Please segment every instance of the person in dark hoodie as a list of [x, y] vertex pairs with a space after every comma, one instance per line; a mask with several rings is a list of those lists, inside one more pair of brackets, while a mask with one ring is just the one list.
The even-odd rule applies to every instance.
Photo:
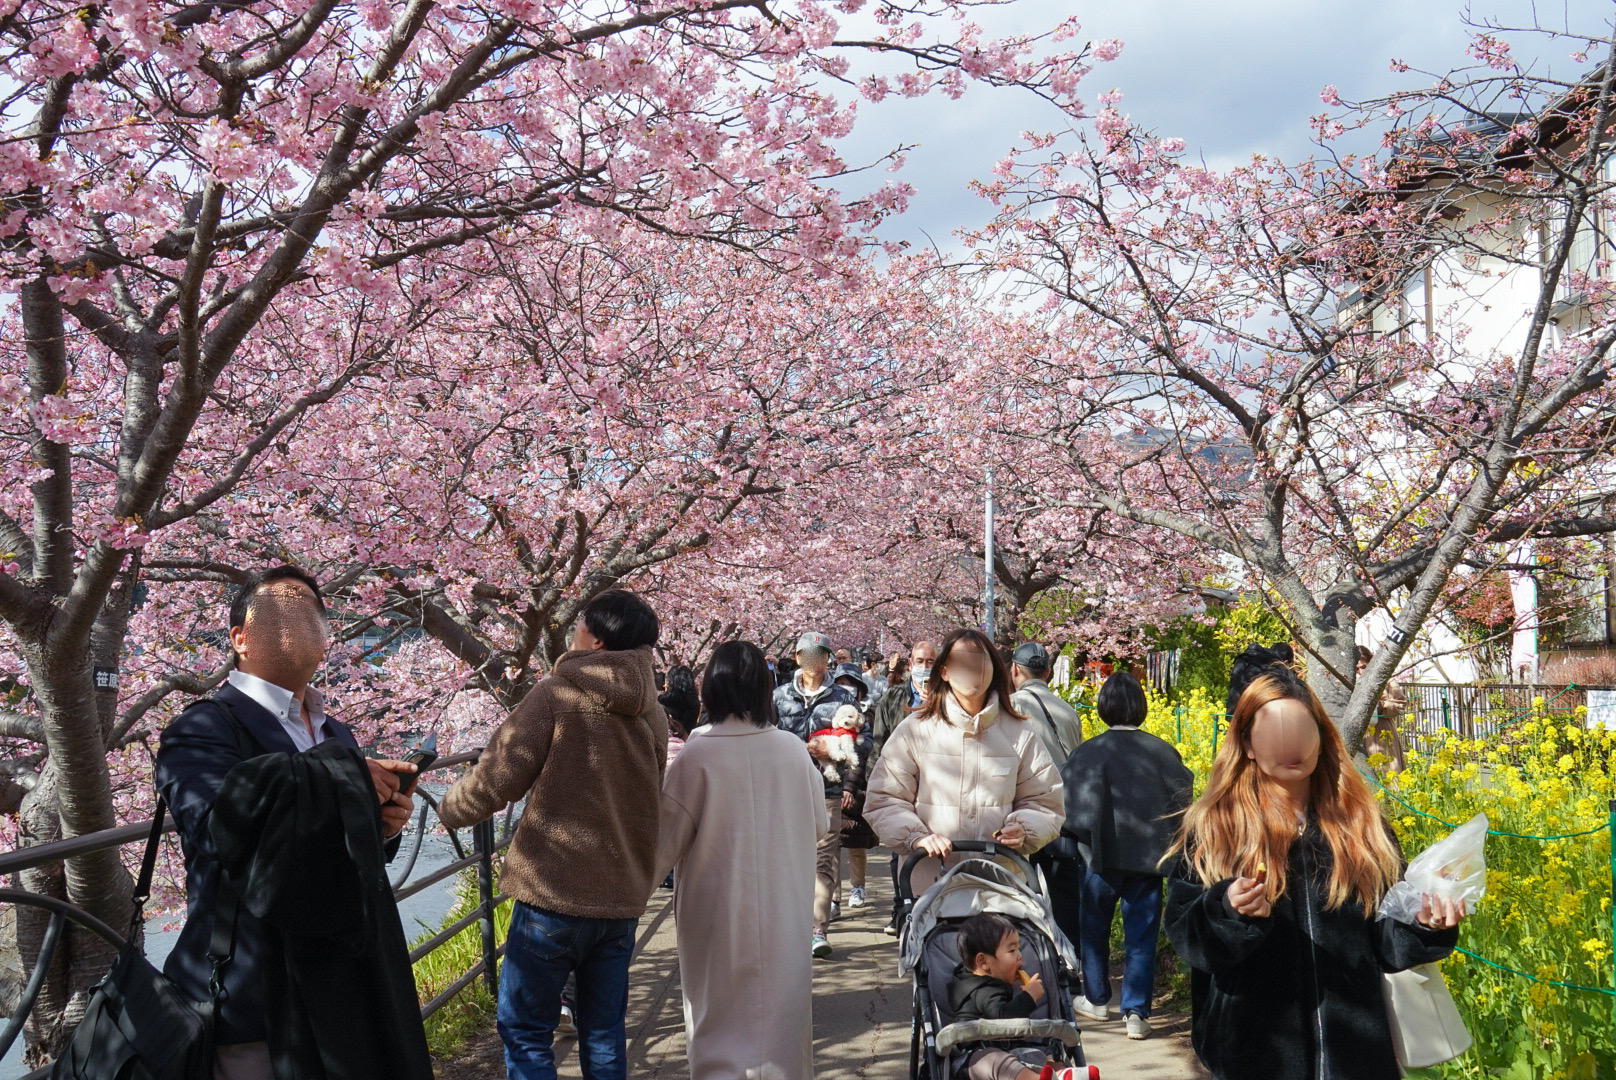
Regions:
[[1094, 1020], [1107, 1020], [1110, 995], [1110, 946], [1113, 917], [1120, 899], [1126, 949], [1120, 1006], [1130, 1040], [1148, 1038], [1163, 898], [1163, 861], [1177, 830], [1179, 817], [1192, 800], [1194, 777], [1172, 745], [1142, 730], [1148, 712], [1148, 700], [1138, 680], [1128, 672], [1110, 675], [1096, 698], [1096, 711], [1108, 729], [1078, 746], [1062, 766], [1067, 813], [1064, 831], [1076, 840], [1082, 859], [1079, 943], [1083, 968], [1083, 992], [1073, 999], [1077, 1012]]
[[1249, 683], [1237, 703], [1202, 797], [1188, 810], [1170, 856], [1179, 856], [1170, 882], [1165, 925], [1170, 942], [1192, 969], [1192, 1042], [1214, 1080], [1395, 1080], [1399, 1075], [1382, 989], [1382, 974], [1442, 960], [1455, 947], [1464, 904], [1426, 897], [1416, 924], [1375, 918], [1381, 900], [1403, 871], [1400, 849], [1366, 782], [1352, 765], [1341, 737], [1313, 692], [1287, 667], [1270, 667]]
[[1278, 643], [1271, 646], [1250, 645], [1233, 659], [1230, 672], [1230, 683], [1226, 698], [1225, 719], [1233, 715], [1236, 705], [1247, 686], [1259, 675], [1275, 667], [1284, 667], [1294, 669], [1295, 655], [1293, 647], [1286, 643]]
[[653, 890], [660, 817], [660, 793], [669, 736], [668, 720], [656, 700], [652, 648], [660, 635], [657, 616], [642, 599], [624, 590], [606, 590], [585, 605], [574, 628], [570, 649], [494, 732], [474, 769], [446, 792], [439, 815], [450, 829], [473, 825], [525, 797], [524, 810], [505, 861], [499, 887], [515, 899], [496, 1018], [511, 1080], [553, 1080], [557, 1076], [553, 1042], [568, 977], [576, 975], [578, 1046], [584, 1075], [594, 1080], [625, 1080], [628, 979], [636, 928]]
[[694, 671], [688, 666], [679, 665], [668, 671], [666, 690], [657, 698], [670, 722], [670, 734], [681, 740], [687, 739], [700, 723], [701, 707]]
[[[230, 609], [228, 634], [236, 668], [213, 696], [194, 703], [164, 729], [156, 762], [156, 783], [178, 826], [186, 861], [187, 918], [164, 970], [192, 999], [208, 1001], [211, 981], [220, 979], [215, 1032], [215, 1080], [430, 1080], [432, 1073], [407, 946], [385, 870], [413, 804], [399, 780], [415, 767], [402, 762], [363, 759], [348, 728], [326, 713], [324, 700], [310, 681], [324, 661], [330, 638], [318, 581], [294, 566], [254, 573], [240, 587]], [[218, 970], [209, 957], [230, 955]]]
[[[1027, 1019], [1047, 994], [1039, 975], [1026, 976], [1022, 969], [1023, 962], [1019, 932], [1009, 920], [998, 914], [980, 913], [962, 922], [956, 935], [961, 959], [949, 987], [949, 1002], [956, 1024], [982, 1020]], [[968, 1051], [966, 1070], [967, 1080], [1050, 1080], [1058, 1075], [1062, 1080], [1073, 1074], [1069, 1069], [1056, 1074], [1056, 1066], [1036, 1050], [1014, 1051], [991, 1043]]]

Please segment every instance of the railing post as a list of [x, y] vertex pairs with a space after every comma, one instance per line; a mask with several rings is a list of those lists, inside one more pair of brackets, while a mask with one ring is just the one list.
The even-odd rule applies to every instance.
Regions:
[[473, 828], [474, 849], [478, 859], [477, 868], [478, 880], [482, 958], [484, 966], [484, 979], [491, 995], [498, 1001], [498, 980], [495, 938], [495, 910], [493, 902], [493, 875], [492, 858], [495, 845], [493, 818], [477, 823]]

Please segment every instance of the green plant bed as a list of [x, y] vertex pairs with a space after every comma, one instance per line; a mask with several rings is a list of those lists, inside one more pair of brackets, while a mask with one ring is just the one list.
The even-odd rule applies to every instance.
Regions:
[[[492, 1024], [498, 1004], [480, 976], [424, 1022], [428, 1044], [434, 1059], [441, 1060], [461, 1048], [468, 1037]], [[413, 968], [419, 997], [423, 1005], [451, 985], [482, 959], [481, 923], [474, 922], [415, 963]], [[479, 901], [476, 872], [471, 868], [454, 879], [455, 902], [439, 927], [424, 931], [411, 943], [412, 949], [475, 909]], [[506, 940], [512, 909], [508, 900], [497, 909], [495, 917], [496, 947]]]

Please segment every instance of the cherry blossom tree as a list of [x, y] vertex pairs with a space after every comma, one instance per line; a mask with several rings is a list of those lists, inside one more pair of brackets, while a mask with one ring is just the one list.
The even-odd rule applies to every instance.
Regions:
[[[903, 206], [906, 189], [896, 182], [855, 198], [836, 189], [850, 167], [835, 150], [856, 112], [826, 89], [843, 82], [870, 100], [891, 93], [959, 92], [967, 80], [1018, 86], [1064, 102], [1083, 71], [1082, 54], [1051, 51], [1052, 37], [991, 41], [968, 21], [970, 0], [868, 5], [869, 29], [846, 33], [839, 23], [867, 5], [709, 0], [644, 5], [588, 0], [460, 6], [415, 0], [298, 5], [21, 0], [0, 23], [9, 136], [0, 144], [8, 362], [0, 378], [7, 466], [0, 495], [0, 618], [17, 684], [5, 728], [29, 749], [10, 764], [21, 838], [32, 844], [116, 825], [112, 737], [170, 692], [198, 693], [223, 674], [178, 675], [128, 696], [115, 686], [141, 597], [168, 576], [213, 572], [185, 541], [219, 529], [227, 497], [263, 490], [321, 408], [338, 398], [389, 389], [380, 373], [441, 310], [463, 302], [460, 253], [521, 250], [537, 226], [578, 216], [725, 244], [783, 271], [822, 272], [858, 251], [865, 228]], [[115, 852], [23, 874], [25, 888], [65, 897], [112, 923], [123, 921], [129, 882]], [[93, 942], [69, 933], [29, 1035], [35, 1058], [47, 1054], [106, 958]], [[256, 540], [260, 557], [298, 555], [276, 524]], [[865, 57], [903, 58], [908, 70], [877, 75], [854, 67]], [[24, 913], [18, 935], [30, 956], [42, 926]]]
[[[1107, 93], [1092, 125], [1029, 140], [983, 189], [1001, 213], [976, 239], [979, 265], [1019, 282], [1044, 340], [1016, 361], [971, 374], [1031, 404], [996, 427], [999, 437], [1066, 462], [1070, 481], [1047, 492], [1045, 506], [1101, 510], [1190, 540], [1276, 595], [1322, 698], [1355, 743], [1411, 639], [1436, 607], [1456, 569], [1491, 545], [1609, 532], [1616, 522], [1590, 492], [1611, 490], [1611, 262], [1594, 229], [1611, 211], [1612, 39], [1598, 32], [1580, 42], [1603, 62], [1588, 78], [1557, 81], [1513, 60], [1497, 35], [1480, 34], [1471, 47], [1479, 65], [1434, 78], [1432, 87], [1349, 108], [1327, 87], [1321, 138], [1387, 125], [1375, 157], [1326, 156], [1291, 167], [1267, 158], [1221, 172], [1186, 160], [1183, 142], [1140, 131]], [[1353, 677], [1356, 622], [1376, 606], [1390, 610], [1395, 626], [1362, 679]]]

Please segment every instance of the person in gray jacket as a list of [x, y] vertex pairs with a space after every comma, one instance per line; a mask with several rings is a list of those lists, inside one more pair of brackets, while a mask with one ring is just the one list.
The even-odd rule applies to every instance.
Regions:
[[1015, 710], [1025, 716], [1040, 736], [1057, 767], [1064, 763], [1083, 740], [1082, 726], [1077, 711], [1047, 684], [1051, 661], [1044, 647], [1036, 642], [1028, 642], [1017, 646], [1012, 656], [1012, 681], [1016, 689], [1011, 700]]
[[[1012, 654], [1011, 678], [1016, 691], [1011, 698], [1012, 705], [1039, 736], [1057, 769], [1061, 769], [1083, 740], [1082, 726], [1077, 711], [1049, 687], [1046, 680], [1051, 667], [1049, 655], [1043, 646], [1035, 642], [1024, 642]], [[1031, 859], [1045, 874], [1053, 915], [1063, 933], [1075, 944], [1080, 934], [1080, 910], [1083, 867], [1071, 838], [1063, 835]]]
[[[839, 706], [859, 704], [852, 692], [833, 683], [827, 673], [833, 653], [832, 640], [825, 634], [807, 631], [798, 639], [796, 651], [797, 670], [791, 682], [776, 688], [773, 699], [777, 726], [803, 739], [818, 762], [827, 756], [826, 751], [809, 740], [813, 733], [833, 726], [831, 721]], [[821, 959], [829, 957], [832, 951], [828, 936], [833, 900], [840, 875], [840, 845], [843, 787], [840, 781], [826, 779], [824, 787], [825, 803], [829, 819], [829, 831], [819, 840], [812, 935], [813, 956]]]

